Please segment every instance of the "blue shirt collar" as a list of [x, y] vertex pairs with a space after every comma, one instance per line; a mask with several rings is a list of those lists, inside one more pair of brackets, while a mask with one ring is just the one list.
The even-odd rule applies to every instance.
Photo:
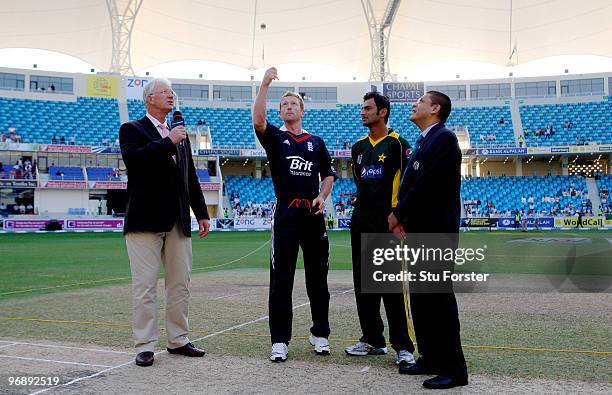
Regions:
[[424, 138], [426, 138], [427, 135], [432, 128], [438, 124], [439, 123], [434, 123], [426, 128], [425, 130], [421, 132], [421, 136]]

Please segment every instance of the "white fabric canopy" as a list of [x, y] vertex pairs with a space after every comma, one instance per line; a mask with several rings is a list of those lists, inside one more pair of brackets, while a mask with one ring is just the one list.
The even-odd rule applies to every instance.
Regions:
[[[251, 66], [259, 68], [274, 64], [301, 63], [327, 64], [365, 76], [369, 75], [371, 58], [369, 33], [361, 3], [357, 0], [303, 0], [299, 2], [268, 0], [252, 0], [219, 1], [215, 0], [144, 0], [135, 23], [131, 44], [132, 67], [137, 71], [163, 63], [182, 60], [201, 60], [222, 62], [246, 68]], [[612, 57], [612, 0], [575, 1], [569, 0], [403, 0], [391, 30], [390, 47], [390, 68], [395, 73], [419, 65], [451, 61], [474, 61], [505, 65], [509, 63], [511, 51], [516, 48], [511, 63], [518, 64], [554, 55], [598, 55]], [[0, 11], [0, 48], [33, 48], [51, 50], [77, 57], [103, 70], [108, 70], [111, 64], [112, 38], [108, 9], [104, 0], [13, 0], [3, 2]], [[375, 10], [381, 15], [385, 7], [386, 1], [374, 0]], [[120, 10], [125, 8], [126, 0], [118, 2]]]

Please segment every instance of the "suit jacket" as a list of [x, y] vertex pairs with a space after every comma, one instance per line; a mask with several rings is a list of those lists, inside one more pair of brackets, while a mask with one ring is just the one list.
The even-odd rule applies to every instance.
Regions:
[[408, 163], [400, 186], [398, 206], [393, 210], [399, 221], [404, 224], [408, 233], [458, 233], [460, 222], [460, 177], [461, 154], [456, 135], [446, 128], [444, 124], [439, 123], [430, 130], [417, 151], [413, 153]]
[[[139, 120], [121, 124], [119, 134], [122, 157], [128, 171], [128, 199], [124, 230], [124, 234], [131, 232], [169, 232], [178, 221], [185, 236], [191, 237], [191, 223], [189, 209], [191, 207], [197, 219], [209, 219], [207, 208], [194, 166], [189, 140], [185, 139], [183, 143], [175, 146], [169, 137], [162, 138], [158, 130], [146, 116]], [[176, 154], [176, 163], [172, 158]]]

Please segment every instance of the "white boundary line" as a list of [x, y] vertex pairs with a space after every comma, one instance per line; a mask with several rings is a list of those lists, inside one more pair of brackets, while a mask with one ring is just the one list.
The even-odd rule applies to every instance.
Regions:
[[211, 300], [218, 300], [228, 298], [234, 296], [242, 295], [252, 293], [258, 291], [262, 289], [268, 289], [266, 288], [262, 287], [260, 288], [252, 289], [247, 291], [230, 294], [217, 297], [216, 297]]
[[13, 359], [33, 361], [42, 362], [47, 362], [63, 364], [83, 366], [94, 367], [99, 367], [108, 368], [111, 366], [105, 365], [100, 365], [83, 363], [67, 361], [52, 360], [46, 359], [34, 358], [14, 356], [4, 355], [0, 355], [0, 358]]
[[208, 269], [221, 267], [226, 266], [239, 261], [255, 253], [260, 250], [268, 244], [270, 243], [270, 240], [268, 240], [254, 250], [241, 257], [221, 264], [217, 265], [203, 267], [192, 270], [192, 273], [203, 271]]
[[[68, 386], [82, 381], [97, 377], [103, 374], [123, 367], [135, 363], [131, 359], [130, 361], [122, 364], [106, 368], [96, 373], [75, 379], [63, 384], [45, 388], [30, 394], [31, 395], [36, 395], [44, 393], [52, 389]], [[196, 342], [204, 340], [248, 325], [266, 320], [270, 317], [267, 315], [256, 319], [239, 324], [233, 326], [207, 335], [191, 341]], [[336, 294], [330, 295], [330, 299], [337, 296], [343, 295], [354, 290], [352, 288]], [[292, 310], [295, 310], [299, 308], [310, 304], [310, 302], [306, 302], [299, 305], [294, 306]], [[168, 352], [164, 350], [156, 353], [153, 355], [158, 355], [166, 353]]]
[[[27, 345], [40, 347], [51, 348], [71, 349], [85, 351], [89, 351], [103, 353], [121, 354], [126, 355], [133, 355], [133, 353], [119, 351], [99, 349], [86, 348], [69, 346], [57, 345], [46, 344], [26, 342], [16, 341], [9, 345]], [[5, 346], [0, 346], [0, 348], [7, 347]]]
[[[130, 279], [130, 277], [119, 277], [107, 279], [76, 283], [47, 287], [31, 289], [14, 291], [0, 293], [0, 296], [22, 293], [40, 291], [54, 289], [73, 287], [75, 286], [114, 281]], [[198, 268], [191, 271], [194, 273], [205, 271], [208, 269], [216, 268], [226, 266], [239, 261], [253, 254], [261, 249], [265, 246], [271, 242], [268, 240], [254, 250], [239, 258], [217, 265]]]
[[0, 349], [1, 349], [13, 346], [17, 344], [18, 343], [12, 343], [8, 344], [0, 345]]
[[131, 277], [119, 277], [117, 278], [113, 278], [109, 279], [99, 280], [85, 282], [68, 284], [49, 287], [38, 288], [32, 289], [23, 290], [0, 293], [0, 296], [22, 293], [53, 289], [64, 288], [76, 286], [96, 283], [107, 282], [119, 280], [129, 279]]

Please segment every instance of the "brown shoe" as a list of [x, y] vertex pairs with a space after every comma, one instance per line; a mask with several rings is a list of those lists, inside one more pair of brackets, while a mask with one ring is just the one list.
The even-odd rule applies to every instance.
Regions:
[[167, 351], [171, 354], [176, 354], [185, 356], [190, 357], [202, 357], [206, 354], [205, 353], [204, 351], [197, 348], [191, 343], [188, 343], [183, 346], [178, 348], [174, 348], [174, 349], [167, 348]]

